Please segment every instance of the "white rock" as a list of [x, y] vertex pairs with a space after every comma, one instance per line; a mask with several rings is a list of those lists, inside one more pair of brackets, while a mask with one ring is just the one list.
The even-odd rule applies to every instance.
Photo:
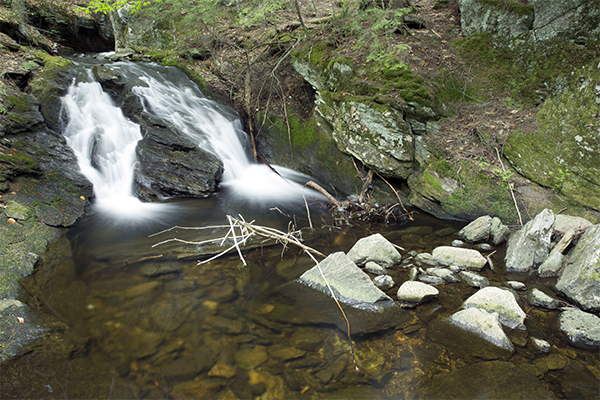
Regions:
[[476, 308], [469, 308], [457, 312], [449, 317], [448, 321], [452, 324], [468, 331], [475, 333], [490, 342], [496, 346], [506, 349], [510, 351], [514, 351], [514, 347], [503, 330], [499, 321], [497, 313], [490, 313], [482, 309]]
[[393, 278], [388, 275], [379, 275], [379, 276], [374, 277], [373, 282], [378, 288], [386, 290], [393, 287], [395, 284]]
[[407, 281], [402, 284], [398, 290], [397, 294], [398, 300], [405, 301], [415, 303], [421, 303], [430, 299], [437, 297], [439, 294], [439, 290], [433, 286], [417, 281]]
[[532, 220], [527, 223], [522, 229], [515, 233], [509, 238], [505, 257], [506, 269], [510, 272], [528, 272], [535, 266], [540, 265], [548, 257], [555, 219], [553, 212], [549, 209], [545, 209]]
[[375, 262], [386, 268], [401, 262], [401, 255], [395, 247], [388, 240], [378, 233], [358, 240], [347, 254], [350, 259], [360, 266], [364, 265], [369, 261]]
[[499, 321], [504, 325], [512, 329], [524, 329], [524, 321], [526, 316], [525, 312], [521, 309], [516, 300], [514, 295], [508, 290], [495, 287], [487, 287], [480, 290], [466, 300], [463, 304], [463, 308], [481, 308], [491, 313], [498, 312]]
[[441, 246], [434, 249], [432, 253], [433, 258], [439, 262], [447, 265], [454, 264], [466, 269], [481, 270], [487, 262], [486, 258], [482, 256], [480, 252], [472, 249], [458, 248], [450, 246]]

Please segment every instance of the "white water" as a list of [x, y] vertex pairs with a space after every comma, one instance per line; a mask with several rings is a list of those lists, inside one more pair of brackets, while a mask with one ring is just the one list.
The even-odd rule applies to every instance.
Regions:
[[[237, 117], [231, 110], [205, 98], [197, 87], [178, 70], [157, 66], [152, 69], [129, 63], [114, 63], [124, 75], [142, 79], [149, 87], [136, 86], [132, 91], [142, 98], [146, 111], [173, 124], [176, 128], [190, 137], [199, 146], [214, 152], [224, 163], [224, 173], [219, 188], [223, 189], [229, 202], [260, 203], [266, 207], [279, 206], [283, 203], [303, 201], [302, 185], [311, 178], [282, 167], [276, 167], [284, 179], [265, 165], [251, 163], [248, 154], [248, 144]], [[172, 204], [140, 202], [133, 194], [133, 174], [136, 161], [135, 146], [142, 137], [139, 126], [126, 118], [88, 71], [87, 76], [81, 81], [73, 84], [63, 99], [63, 109], [68, 115], [68, 123], [64, 131], [68, 144], [75, 151], [82, 173], [94, 184], [95, 208], [105, 214], [128, 221], [133, 220], [153, 219], [176, 207]], [[177, 78], [177, 85], [168, 80], [172, 74]]]

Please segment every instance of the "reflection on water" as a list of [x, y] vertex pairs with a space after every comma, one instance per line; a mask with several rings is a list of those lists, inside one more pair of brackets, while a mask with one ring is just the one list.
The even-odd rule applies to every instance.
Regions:
[[[313, 266], [308, 257], [291, 248], [283, 254], [280, 246], [257, 248], [246, 253], [247, 268], [233, 255], [198, 266], [192, 250], [181, 244], [171, 248], [151, 247], [156, 240], [146, 236], [163, 228], [152, 225], [142, 229], [116, 231], [92, 218], [71, 231], [70, 242], [65, 239], [53, 244], [38, 272], [23, 283], [33, 297], [29, 304], [47, 313], [54, 332], [44, 344], [2, 367], [1, 397], [48, 398], [253, 398], [276, 399], [301, 398], [460, 398], [461, 388], [482, 380], [504, 382], [496, 374], [512, 379], [487, 397], [533, 398], [538, 394], [572, 398], [594, 398], [598, 393], [598, 354], [572, 348], [553, 331], [557, 311], [528, 310], [527, 331], [548, 341], [555, 347], [549, 356], [536, 355], [520, 332], [509, 333], [518, 350], [508, 362], [484, 360], [463, 355], [430, 339], [433, 321], [454, 312], [474, 290], [459, 283], [442, 286], [440, 298], [412, 309], [410, 321], [399, 329], [355, 339], [355, 353], [361, 373], [354, 370], [346, 334], [329, 324], [320, 326], [284, 324], [269, 320], [269, 315], [278, 304], [270, 299], [271, 292]], [[418, 216], [416, 221], [394, 227], [358, 226], [343, 230], [322, 229], [308, 243], [323, 252], [348, 251], [357, 239], [378, 231], [408, 251], [430, 251], [436, 246], [449, 244], [460, 226]], [[407, 272], [399, 267], [393, 275], [397, 283], [407, 279]], [[487, 269], [486, 276], [497, 285], [504, 277]], [[474, 379], [473, 371], [487, 371], [491, 374]], [[466, 377], [468, 365], [479, 365]], [[387, 293], [395, 299], [395, 288]]]

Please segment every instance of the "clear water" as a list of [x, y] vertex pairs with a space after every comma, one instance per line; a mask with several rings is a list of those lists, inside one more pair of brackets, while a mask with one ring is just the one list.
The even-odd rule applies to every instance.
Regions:
[[[313, 266], [312, 261], [297, 249], [266, 243], [245, 252], [246, 267], [235, 253], [198, 266], [200, 245], [173, 242], [155, 246], [159, 242], [173, 237], [193, 242], [224, 234], [222, 229], [194, 230], [177, 229], [158, 235], [152, 235], [175, 225], [208, 227], [225, 223], [225, 215], [240, 215], [257, 223], [287, 230], [291, 222], [297, 229], [308, 227], [301, 186], [302, 175], [279, 183], [276, 175], [248, 162], [226, 176], [224, 188], [214, 196], [197, 200], [170, 199], [132, 216], [130, 209], [119, 210], [126, 198], [141, 207], [127, 190], [130, 177], [109, 170], [115, 163], [108, 161], [104, 168], [90, 166], [100, 183], [95, 188], [95, 211], [50, 247], [36, 273], [22, 282], [33, 295], [28, 304], [44, 313], [53, 333], [21, 357], [1, 365], [0, 398], [96, 398], [183, 399], [261, 398], [266, 399], [325, 398], [377, 399], [462, 398], [460, 388], [473, 386], [479, 376], [452, 375], [475, 365], [482, 374], [492, 362], [460, 353], [431, 339], [435, 322], [460, 308], [461, 302], [476, 291], [461, 283], [441, 285], [439, 298], [409, 311], [410, 319], [400, 328], [353, 339], [359, 373], [353, 367], [347, 333], [327, 323], [318, 325], [302, 323], [302, 315], [329, 304], [315, 304], [300, 308], [278, 303], [277, 290]], [[598, 353], [571, 347], [556, 330], [556, 311], [528, 309], [527, 332], [553, 344], [551, 355], [560, 362], [544, 369], [548, 356], [536, 353], [526, 340], [505, 363], [533, 378], [548, 396], [563, 398], [597, 398], [600, 379]], [[313, 204], [312, 220], [316, 232], [305, 231], [306, 243], [326, 254], [348, 250], [360, 238], [379, 231], [405, 251], [430, 251], [437, 246], [450, 244], [463, 224], [438, 220], [419, 213], [414, 220], [389, 226], [367, 225], [355, 222], [353, 227], [333, 227], [328, 217]], [[197, 111], [206, 101], [192, 84], [176, 79], [173, 84], [159, 83], [158, 75], [169, 75], [174, 71], [160, 67], [143, 73], [150, 87], [139, 92], [152, 92], [162, 85], [172, 91], [184, 86], [184, 94], [171, 93], [172, 103], [190, 105], [194, 113], [180, 111], [178, 117], [199, 135], [198, 144], [213, 146], [211, 134], [240, 136], [233, 114], [225, 108], [221, 119], [211, 111]], [[109, 101], [98, 117], [86, 116], [83, 98], [93, 93], [98, 102], [105, 97], [90, 80], [71, 89], [72, 102], [80, 104], [82, 124], [70, 134], [69, 143], [83, 142], [78, 154], [89, 154], [90, 140], [97, 132], [112, 130], [98, 121], [109, 112], [120, 113]], [[520, 385], [516, 381], [503, 383], [503, 390], [482, 391], [471, 398], [532, 398], [541, 392]], [[494, 286], [513, 278], [502, 271], [502, 248], [494, 256], [498, 269], [482, 271]], [[136, 134], [136, 128], [121, 120], [116, 141]], [[292, 317], [292, 322], [282, 322], [271, 317], [282, 306]], [[397, 284], [407, 279], [408, 271], [399, 267], [391, 273]], [[190, 118], [218, 119], [219, 130], [206, 122], [190, 123]], [[491, 389], [505, 375], [483, 375]], [[107, 154], [127, 146], [102, 142]], [[247, 160], [243, 139], [239, 143], [244, 155], [233, 157], [232, 163]], [[523, 343], [518, 332], [510, 332], [513, 341]], [[147, 103], [155, 111], [170, 104], [159, 105]], [[76, 139], [80, 131], [88, 129], [87, 137]], [[120, 201], [110, 198], [120, 189]], [[387, 292], [395, 299], [396, 286]], [[258, 176], [260, 183], [247, 183]], [[431, 389], [444, 384], [441, 392]], [[107, 183], [106, 198], [101, 187]], [[515, 277], [532, 282], [531, 277]]]

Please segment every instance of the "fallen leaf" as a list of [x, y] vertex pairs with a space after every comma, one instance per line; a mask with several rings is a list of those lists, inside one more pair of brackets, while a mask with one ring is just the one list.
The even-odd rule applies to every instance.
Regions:
[[80, 195], [80, 199], [84, 201], [87, 199], [82, 195], [81, 197]]
[[20, 323], [24, 323], [24, 321], [25, 323], [24, 318], [21, 317], [17, 317], [17, 318], [19, 322]]
[[15, 223], [16, 225], [16, 222], [14, 218], [8, 218], [8, 221], [9, 223], [14, 225]]

